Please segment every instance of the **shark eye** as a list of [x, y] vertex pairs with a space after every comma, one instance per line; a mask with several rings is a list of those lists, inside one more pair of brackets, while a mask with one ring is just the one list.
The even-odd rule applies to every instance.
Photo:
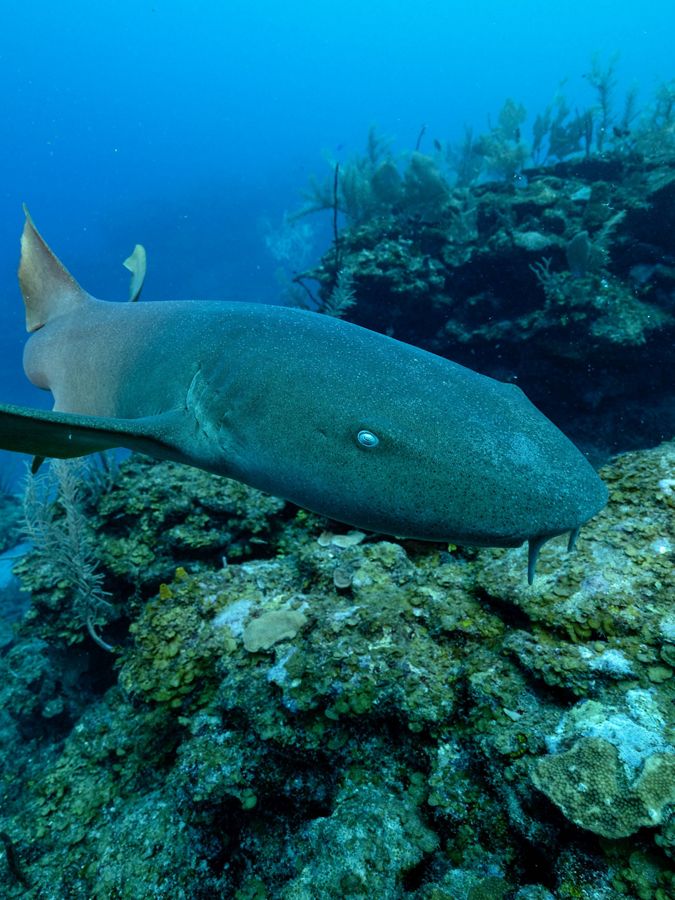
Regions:
[[371, 449], [375, 447], [379, 444], [379, 438], [371, 431], [363, 429], [359, 431], [356, 436], [359, 444], [366, 449]]

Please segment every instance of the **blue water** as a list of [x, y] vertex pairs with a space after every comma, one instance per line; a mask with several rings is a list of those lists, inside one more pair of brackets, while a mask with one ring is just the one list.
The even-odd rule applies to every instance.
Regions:
[[[659, 82], [672, 77], [672, 36], [675, 26], [672, 0], [546, 4], [538, 0], [475, 0], [471, 4], [434, 0], [412, 2], [217, 0], [117, 0], [113, 3], [35, 1], [3, 5], [0, 38], [0, 88], [3, 97], [0, 150], [0, 400], [49, 406], [49, 397], [28, 385], [22, 371], [23, 309], [15, 277], [23, 201], [27, 202], [39, 228], [80, 282], [93, 293], [110, 300], [127, 296], [127, 274], [120, 264], [138, 240], [145, 244], [150, 259], [145, 299], [197, 297], [275, 302], [279, 295], [275, 261], [265, 247], [266, 222], [278, 225], [285, 211], [296, 208], [309, 174], [330, 172], [326, 159], [345, 159], [363, 147], [369, 126], [375, 122], [400, 150], [412, 149], [423, 124], [426, 141], [460, 139], [465, 123], [483, 131], [509, 95], [526, 105], [531, 117], [549, 103], [564, 78], [567, 98], [584, 109], [594, 100], [585, 77], [594, 51], [606, 61], [618, 51], [619, 96], [635, 81], [645, 103]], [[319, 224], [317, 254], [324, 249]]]

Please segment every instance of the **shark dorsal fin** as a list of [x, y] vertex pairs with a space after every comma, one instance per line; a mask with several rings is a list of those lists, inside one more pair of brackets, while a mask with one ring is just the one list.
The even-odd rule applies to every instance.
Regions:
[[123, 263], [124, 267], [132, 273], [131, 279], [129, 301], [133, 302], [137, 301], [140, 295], [146, 275], [147, 261], [145, 248], [141, 244], [136, 244], [132, 253]]
[[38, 232], [25, 206], [26, 220], [21, 240], [21, 259], [19, 269], [19, 280], [26, 311], [26, 327], [29, 332], [35, 331], [57, 316], [70, 312], [88, 301], [90, 295], [85, 292], [58, 259]]

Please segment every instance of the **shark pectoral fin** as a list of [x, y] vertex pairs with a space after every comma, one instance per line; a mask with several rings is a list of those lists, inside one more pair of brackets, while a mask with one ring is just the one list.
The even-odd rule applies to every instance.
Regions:
[[147, 264], [147, 258], [145, 249], [141, 244], [136, 244], [132, 253], [123, 263], [124, 267], [128, 269], [132, 274], [130, 285], [129, 301], [133, 302], [137, 301], [142, 290], [146, 274]]
[[0, 404], [0, 449], [27, 453], [39, 458], [47, 457], [68, 458], [77, 457], [104, 450], [122, 447], [165, 459], [180, 459], [181, 455], [166, 436], [170, 431], [174, 413], [168, 413], [162, 416], [134, 419], [121, 419], [44, 411], [10, 405]]

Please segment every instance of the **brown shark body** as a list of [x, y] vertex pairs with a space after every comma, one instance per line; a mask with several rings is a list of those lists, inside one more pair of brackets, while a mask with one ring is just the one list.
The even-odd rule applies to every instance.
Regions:
[[109, 447], [126, 447], [235, 478], [329, 517], [368, 530], [405, 537], [481, 546], [515, 546], [530, 541], [530, 579], [540, 545], [552, 536], [576, 530], [606, 504], [606, 488], [577, 448], [512, 385], [497, 382], [428, 352], [331, 317], [287, 308], [231, 302], [174, 302], [114, 303], [99, 301], [84, 291], [54, 256], [27, 217], [22, 242], [20, 277], [30, 337], [25, 349], [24, 368], [32, 383], [53, 392], [53, 413], [0, 405], [0, 447], [45, 456], [78, 456]]

